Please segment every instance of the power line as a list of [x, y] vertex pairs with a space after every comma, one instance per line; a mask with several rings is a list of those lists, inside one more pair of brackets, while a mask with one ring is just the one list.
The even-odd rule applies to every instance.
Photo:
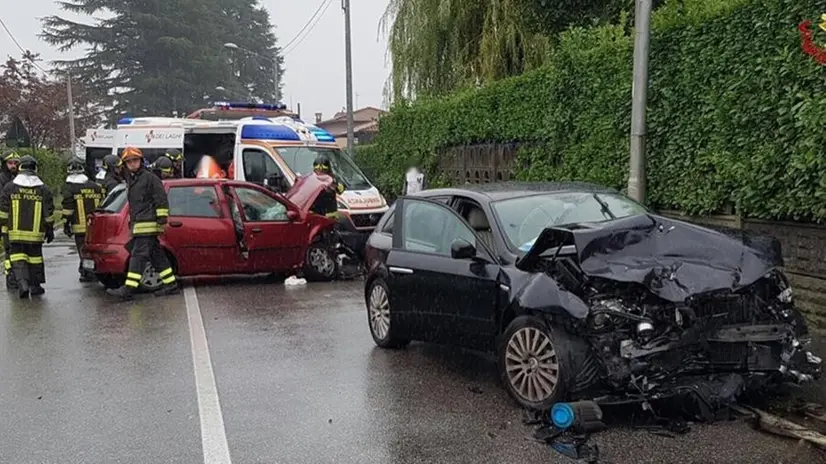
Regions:
[[298, 46], [307, 38], [318, 23], [323, 17], [325, 12], [329, 7], [333, 0], [328, 0], [320, 14], [317, 16], [315, 20], [300, 40], [294, 44], [290, 50], [282, 49], [282, 57], [288, 54], [297, 49]]
[[287, 48], [298, 39], [316, 17], [325, 5], [325, 3], [330, 3], [328, 2], [332, 0], [322, 0], [318, 7], [311, 17], [308, 20], [302, 28], [287, 44], [282, 47], [281, 46], [282, 50]]
[[[4, 21], [0, 17], [0, 24], [8, 35], [24, 56], [28, 51], [22, 47], [22, 46], [6, 25]], [[48, 74], [48, 72], [40, 66], [37, 62], [33, 60], [29, 60], [32, 64], [43, 72]]]

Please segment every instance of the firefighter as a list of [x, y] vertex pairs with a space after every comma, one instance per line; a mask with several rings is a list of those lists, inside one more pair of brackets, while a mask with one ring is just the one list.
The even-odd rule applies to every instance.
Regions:
[[121, 169], [121, 161], [117, 155], [111, 154], [103, 157], [103, 169], [105, 172], [103, 179], [102, 184], [107, 194], [118, 185], [124, 181], [120, 171]]
[[326, 155], [318, 155], [314, 161], [313, 168], [315, 174], [330, 176], [333, 180], [331, 187], [320, 194], [313, 206], [312, 211], [317, 214], [323, 215], [335, 219], [339, 217], [337, 195], [343, 193], [345, 189], [344, 185], [338, 181], [332, 170], [331, 162]]
[[161, 156], [149, 167], [157, 176], [163, 180], [166, 179], [175, 178], [174, 169], [174, 165], [171, 159], [166, 156]]
[[173, 175], [170, 177], [179, 178], [183, 178], [183, 155], [180, 149], [173, 149], [165, 153], [165, 157], [169, 158], [172, 162], [173, 170]]
[[37, 174], [37, 161], [32, 157], [27, 155], [20, 158], [18, 174], [13, 181], [7, 184], [0, 195], [0, 223], [7, 228], [9, 241], [9, 255], [20, 298], [27, 298], [31, 295], [42, 295], [45, 291], [42, 286], [45, 281], [45, 271], [42, 252], [43, 242], [50, 243], [54, 238], [53, 222], [54, 206], [52, 194]]
[[[93, 212], [102, 202], [104, 198], [104, 188], [91, 180], [85, 175], [85, 166], [81, 160], [74, 158], [68, 162], [66, 183], [63, 188], [62, 215], [64, 219], [64, 233], [69, 237], [74, 237], [79, 256], [85, 239], [87, 214]], [[89, 272], [84, 270], [79, 265], [80, 282], [94, 282], [94, 276]]]
[[134, 147], [126, 147], [120, 158], [126, 169], [128, 191], [127, 196], [130, 212], [130, 225], [132, 236], [129, 246], [131, 253], [125, 286], [108, 292], [125, 300], [132, 299], [140, 284], [144, 270], [149, 263], [158, 272], [164, 286], [155, 292], [156, 297], [174, 294], [180, 292], [171, 264], [160, 244], [158, 236], [163, 233], [169, 213], [168, 199], [162, 181], [146, 169], [142, 152]]
[[[20, 156], [16, 153], [12, 152], [2, 158], [2, 164], [0, 167], [0, 193], [2, 193], [4, 187], [13, 180], [17, 173]], [[2, 242], [4, 255], [3, 266], [6, 282], [7, 289], [12, 290], [16, 288], [16, 283], [11, 268], [11, 262], [9, 259], [8, 240], [6, 227], [4, 224], [0, 230], [0, 242]]]

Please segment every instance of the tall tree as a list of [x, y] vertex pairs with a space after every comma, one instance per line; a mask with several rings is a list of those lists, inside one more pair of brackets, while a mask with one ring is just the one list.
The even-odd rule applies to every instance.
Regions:
[[[7, 126], [17, 134], [18, 143], [22, 141], [36, 148], [48, 148], [54, 150], [65, 149], [71, 146], [69, 135], [69, 117], [66, 81], [61, 76], [57, 78], [39, 73], [34, 64], [38, 56], [27, 51], [21, 60], [10, 58], [0, 68], [0, 124]], [[86, 129], [100, 122], [101, 107], [89, 92], [85, 91], [81, 85], [73, 85], [74, 116], [76, 135], [82, 135]], [[7, 134], [8, 139], [15, 134]]]
[[464, 86], [475, 86], [491, 80], [520, 74], [543, 63], [557, 33], [569, 26], [614, 19], [627, 4], [633, 5], [633, 0], [492, 0], [475, 2], [463, 0], [390, 0], [381, 22], [381, 28], [388, 36], [388, 48], [391, 56], [392, 72], [387, 93], [393, 98], [446, 94]]
[[[259, 58], [276, 56], [275, 39], [268, 15], [256, 0], [68, 0], [58, 2], [63, 10], [93, 17], [90, 25], [54, 15], [43, 19], [42, 38], [64, 51], [83, 45], [86, 49], [85, 57], [56, 62], [57, 66], [68, 69], [102, 94], [108, 96], [116, 112], [134, 115], [170, 115], [174, 112], [184, 114], [204, 105], [206, 100], [227, 98], [215, 87], [223, 87], [236, 94], [262, 100], [274, 99], [273, 61]], [[225, 43], [234, 43], [239, 47], [233, 50], [225, 47]], [[107, 16], [103, 19], [92, 16], [101, 13]]]

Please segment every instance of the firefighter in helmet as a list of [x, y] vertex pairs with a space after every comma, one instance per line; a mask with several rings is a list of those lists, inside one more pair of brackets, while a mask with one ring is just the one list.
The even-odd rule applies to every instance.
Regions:
[[[5, 185], [11, 182], [17, 174], [20, 157], [17, 153], [12, 152], [2, 157], [0, 168], [0, 194], [5, 186]], [[6, 285], [8, 289], [16, 289], [16, 282], [13, 276], [11, 268], [11, 262], [9, 259], [8, 240], [6, 226], [2, 226], [0, 233], [0, 242], [2, 242], [3, 250], [5, 254], [3, 265], [4, 272], [6, 279]]]
[[[74, 237], [79, 257], [81, 253], [81, 248], [85, 240], [87, 215], [93, 212], [102, 202], [104, 198], [104, 188], [86, 176], [84, 163], [76, 157], [68, 162], [66, 183], [63, 188], [62, 215], [64, 219], [64, 234], [69, 237]], [[92, 273], [79, 266], [80, 282], [91, 282], [95, 280]]]
[[174, 167], [173, 161], [166, 156], [161, 156], [151, 165], [151, 169], [159, 178], [164, 179], [168, 179], [175, 178]]
[[183, 178], [183, 164], [184, 158], [182, 153], [180, 149], [173, 149], [166, 152], [164, 156], [170, 159], [172, 163], [173, 168], [171, 177], [178, 178]]
[[312, 211], [317, 214], [333, 218], [334, 219], [338, 218], [338, 207], [337, 194], [343, 193], [345, 189], [344, 185], [338, 181], [333, 172], [330, 160], [326, 155], [321, 154], [317, 156], [314, 161], [313, 168], [315, 174], [330, 176], [333, 180], [331, 187], [320, 194], [312, 207]]
[[105, 156], [103, 159], [103, 164], [102, 168], [105, 173], [102, 181], [102, 185], [105, 189], [106, 193], [110, 192], [118, 185], [123, 182], [122, 172], [120, 172], [121, 166], [121, 160], [117, 155], [111, 154]]
[[0, 197], [0, 225], [8, 230], [9, 248], [9, 257], [20, 298], [27, 298], [31, 295], [42, 295], [45, 291], [42, 286], [45, 282], [45, 271], [42, 250], [43, 242], [50, 243], [54, 238], [53, 222], [54, 206], [52, 193], [37, 175], [37, 161], [32, 157], [27, 155], [20, 158], [18, 175], [4, 187]]
[[161, 246], [158, 238], [164, 231], [169, 213], [168, 198], [161, 180], [146, 169], [142, 151], [134, 147], [126, 147], [121, 156], [127, 179], [127, 199], [129, 206], [132, 238], [128, 247], [131, 253], [125, 285], [108, 292], [125, 300], [132, 299], [140, 284], [144, 271], [149, 263], [158, 272], [164, 286], [155, 292], [156, 297], [174, 294], [180, 291], [170, 261]]

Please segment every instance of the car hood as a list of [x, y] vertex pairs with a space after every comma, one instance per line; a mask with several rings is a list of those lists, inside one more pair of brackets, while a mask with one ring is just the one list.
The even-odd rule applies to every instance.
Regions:
[[586, 276], [644, 285], [655, 295], [672, 302], [682, 302], [692, 296], [704, 293], [725, 290], [733, 291], [750, 285], [783, 264], [779, 241], [773, 238], [732, 230], [718, 231], [651, 214], [643, 214], [597, 224], [581, 225], [576, 228], [545, 228], [531, 248], [517, 264], [520, 269], [526, 270], [533, 267], [540, 258], [551, 256], [560, 245], [574, 245], [581, 269]]
[[309, 212], [319, 194], [326, 188], [332, 185], [334, 181], [331, 176], [313, 173], [297, 178], [293, 186], [289, 190], [286, 194], [287, 198], [305, 213]]

